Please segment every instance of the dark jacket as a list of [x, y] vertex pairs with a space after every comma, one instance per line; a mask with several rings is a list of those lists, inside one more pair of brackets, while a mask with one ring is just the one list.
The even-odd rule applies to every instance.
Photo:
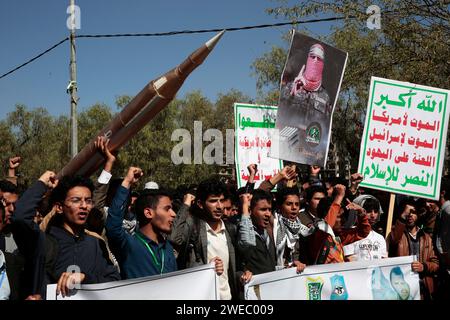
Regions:
[[[169, 239], [173, 244], [178, 253], [178, 265], [180, 269], [194, 267], [208, 263], [207, 244], [206, 222], [203, 220], [190, 214], [190, 208], [183, 204], [178, 213], [173, 226]], [[237, 239], [237, 233], [236, 226], [232, 224], [224, 222], [226, 230], [225, 231], [229, 256], [228, 280], [230, 287], [231, 294], [233, 299], [238, 299], [239, 295], [239, 288], [238, 279], [241, 274], [240, 269], [240, 264], [237, 260], [235, 251]]]
[[306, 209], [300, 211], [299, 216], [300, 222], [304, 225], [308, 227], [310, 227], [314, 226], [315, 223], [320, 220], [318, 217], [312, 217], [308, 210]]
[[[435, 246], [435, 248], [441, 247], [443, 252], [437, 252], [439, 257], [440, 266], [444, 272], [450, 269], [450, 202], [448, 199], [442, 206], [440, 211], [436, 218], [436, 222], [433, 237], [433, 243]], [[439, 244], [437, 243], [439, 240]]]
[[[119, 263], [122, 275], [126, 279], [157, 275], [164, 273], [172, 272], [177, 270], [177, 265], [172, 246], [169, 241], [163, 241], [158, 244], [148, 238], [138, 231], [136, 235], [131, 235], [123, 228], [122, 223], [127, 207], [130, 190], [120, 185], [108, 211], [108, 216], [106, 222], [106, 234], [108, 238], [110, 246]], [[158, 262], [156, 263], [147, 247], [142, 241], [143, 239], [153, 251]]]
[[30, 284], [30, 294], [38, 293], [45, 297], [47, 284], [56, 283], [63, 272], [72, 271], [69, 267], [76, 266], [76, 270], [85, 274], [86, 278], [83, 283], [97, 283], [120, 280], [120, 276], [110, 260], [105, 246], [99, 239], [84, 233], [79, 236], [73, 235], [61, 227], [57, 226], [49, 227], [45, 233], [40, 230], [37, 224], [33, 220], [38, 204], [47, 189], [44, 183], [38, 181], [26, 191], [16, 204], [16, 209], [13, 221], [13, 233], [20, 251], [24, 254], [27, 278]]
[[[423, 272], [419, 273], [419, 277], [424, 280], [425, 288], [428, 292], [421, 292], [422, 297], [428, 295], [433, 296], [435, 288], [434, 277], [437, 273], [439, 269], [439, 263], [433, 247], [432, 238], [420, 228], [416, 236], [419, 238], [419, 254], [418, 261], [424, 264], [424, 268]], [[396, 222], [386, 239], [387, 249], [389, 257], [394, 257], [407, 256], [411, 255], [410, 248], [410, 241], [405, 222], [399, 218]]]
[[265, 241], [258, 235], [255, 235], [256, 245], [252, 246], [246, 245], [239, 241], [238, 248], [239, 253], [241, 256], [242, 262], [244, 266], [244, 270], [250, 270], [254, 275], [259, 274], [275, 271], [277, 262], [276, 256], [276, 252], [274, 243], [273, 239], [269, 234], [269, 247], [267, 246]]

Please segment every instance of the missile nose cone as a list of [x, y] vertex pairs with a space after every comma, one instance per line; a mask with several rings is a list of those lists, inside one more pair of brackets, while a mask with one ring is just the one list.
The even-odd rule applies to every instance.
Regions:
[[216, 35], [208, 41], [205, 44], [207, 48], [211, 51], [212, 50], [223, 35], [225, 32], [225, 30], [222, 30], [221, 32]]
[[194, 69], [200, 65], [212, 51], [215, 46], [225, 32], [223, 29], [222, 31], [209, 40], [205, 43], [199, 48], [195, 51], [184, 61], [176, 68], [177, 72], [177, 76], [183, 77], [183, 79], [187, 77], [187, 75], [191, 73]]

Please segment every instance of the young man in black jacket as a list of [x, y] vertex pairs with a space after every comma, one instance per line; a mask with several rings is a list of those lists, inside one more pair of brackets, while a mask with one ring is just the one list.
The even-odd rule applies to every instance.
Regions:
[[242, 202], [242, 216], [239, 227], [239, 240], [238, 244], [240, 253], [246, 270], [250, 270], [254, 274], [258, 274], [275, 271], [277, 262], [275, 245], [272, 231], [270, 228], [270, 221], [272, 217], [272, 195], [265, 191], [261, 190], [254, 190], [252, 194], [245, 194], [241, 196]]
[[[239, 250], [245, 266], [244, 270], [249, 270], [254, 274], [259, 274], [274, 271], [285, 266], [283, 265], [277, 266], [277, 253], [275, 243], [273, 227], [272, 202], [272, 195], [265, 191], [258, 189], [249, 194], [244, 194], [241, 196], [242, 204], [242, 217], [239, 226]], [[293, 260], [291, 267], [295, 266], [298, 273], [302, 272], [306, 266], [297, 260]], [[280, 256], [280, 261], [285, 259]]]
[[[103, 243], [97, 238], [87, 234], [84, 229], [87, 218], [93, 206], [92, 199], [93, 184], [90, 180], [80, 177], [65, 177], [59, 183], [54, 172], [47, 171], [40, 178], [18, 201], [13, 222], [13, 232], [18, 244], [19, 248], [25, 255], [30, 294], [38, 294], [45, 296], [47, 283], [57, 283], [57, 294], [68, 295], [70, 291], [77, 284], [97, 283], [120, 280], [120, 276], [108, 257], [107, 251]], [[52, 189], [51, 201], [57, 213], [49, 225], [45, 233], [40, 230], [38, 225], [33, 221], [38, 204], [48, 189]]]

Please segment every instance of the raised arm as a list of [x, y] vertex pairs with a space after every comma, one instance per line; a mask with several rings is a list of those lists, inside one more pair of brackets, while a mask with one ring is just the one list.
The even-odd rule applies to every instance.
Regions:
[[38, 229], [36, 225], [33, 220], [35, 216], [37, 207], [43, 196], [48, 189], [52, 189], [57, 186], [58, 181], [54, 172], [50, 171], [46, 171], [29, 189], [25, 191], [25, 192], [16, 203], [16, 209], [12, 218], [14, 223], [23, 223], [27, 225], [31, 228], [36, 228]]
[[110, 151], [108, 147], [109, 140], [104, 139], [106, 138], [100, 135], [94, 143], [96, 147], [102, 154], [106, 160], [104, 168], [101, 174], [95, 184], [95, 189], [93, 194], [93, 198], [94, 204], [96, 208], [103, 211], [103, 209], [105, 206], [107, 195], [109, 187], [109, 182], [112, 176], [111, 172], [116, 158]]
[[240, 196], [242, 204], [242, 215], [240, 223], [239, 221], [238, 241], [238, 245], [242, 247], [248, 247], [248, 246], [252, 247], [256, 246], [256, 239], [254, 231], [253, 225], [250, 214], [250, 204], [252, 196], [251, 194], [244, 194]]
[[172, 230], [169, 236], [169, 240], [176, 246], [181, 246], [188, 242], [189, 238], [190, 230], [191, 226], [193, 223], [192, 219], [190, 215], [190, 210], [191, 206], [195, 199], [194, 195], [190, 193], [186, 193], [184, 196], [183, 203], [177, 214], [173, 224]]
[[336, 221], [338, 215], [340, 210], [341, 204], [345, 196], [345, 191], [346, 189], [344, 185], [338, 184], [334, 187], [334, 191], [336, 194], [332, 204], [324, 220], [325, 220], [330, 227], [332, 227], [335, 225]]
[[48, 189], [53, 189], [58, 184], [58, 180], [56, 180], [56, 174], [51, 171], [47, 171], [39, 178], [40, 179], [31, 186], [16, 203], [16, 209], [12, 218], [12, 230], [14, 238], [20, 250], [25, 254], [32, 254], [33, 249], [36, 244], [34, 241], [40, 232], [39, 226], [33, 220], [36, 214], [36, 210], [40, 201]]
[[247, 168], [249, 172], [249, 178], [246, 184], [246, 193], [251, 192], [253, 189], [254, 191], [255, 181], [255, 177], [258, 170], [256, 164], [251, 164], [247, 166]]
[[393, 245], [398, 245], [406, 228], [406, 218], [408, 214], [408, 212], [404, 211], [401, 215], [396, 221], [394, 226], [388, 236], [386, 240], [388, 247], [390, 247]]
[[321, 170], [320, 166], [315, 166], [311, 165], [309, 169], [309, 177], [308, 181], [310, 185], [314, 184], [315, 183], [320, 182], [320, 177], [319, 175]]
[[9, 158], [8, 174], [6, 180], [10, 181], [12, 183], [17, 186], [18, 182], [17, 183], [18, 178], [16, 174], [16, 169], [20, 166], [21, 162], [21, 157], [17, 156]]
[[122, 226], [122, 222], [127, 209], [128, 198], [130, 194], [130, 189], [132, 184], [136, 183], [143, 174], [142, 169], [135, 167], [130, 167], [127, 174], [122, 183], [119, 187], [113, 200], [111, 205], [108, 210], [108, 216], [106, 220], [106, 233], [107, 237], [113, 246], [118, 248], [122, 248], [126, 245], [127, 233]]
[[269, 192], [280, 182], [283, 181], [287, 181], [292, 179], [296, 177], [297, 175], [296, 171], [291, 167], [292, 166], [287, 165], [278, 173], [275, 176], [268, 180], [263, 181], [259, 187], [259, 189]]
[[359, 173], [355, 173], [351, 175], [350, 180], [350, 186], [347, 191], [346, 196], [348, 198], [352, 201], [358, 196], [359, 196], [359, 190], [358, 192], [359, 184], [363, 181], [364, 177]]
[[350, 210], [355, 210], [357, 213], [357, 225], [356, 229], [350, 229], [346, 232], [342, 232], [340, 236], [341, 236], [342, 245], [346, 245], [365, 238], [370, 234], [371, 228], [365, 209], [347, 199], [347, 204], [346, 208]]

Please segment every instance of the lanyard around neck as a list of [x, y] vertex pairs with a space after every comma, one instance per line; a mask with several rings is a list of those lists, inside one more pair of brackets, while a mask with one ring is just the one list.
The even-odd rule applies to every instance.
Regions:
[[0, 289], [1, 289], [6, 273], [6, 269], [2, 271], [1, 274], [0, 285]]
[[164, 254], [164, 250], [162, 250], [161, 257], [161, 262], [163, 263], [158, 262], [158, 261], [154, 252], [152, 249], [144, 239], [137, 233], [135, 233], [136, 237], [146, 246], [151, 255], [152, 259], [157, 267], [160, 267], [160, 274], [162, 274], [163, 273], [165, 256]]

